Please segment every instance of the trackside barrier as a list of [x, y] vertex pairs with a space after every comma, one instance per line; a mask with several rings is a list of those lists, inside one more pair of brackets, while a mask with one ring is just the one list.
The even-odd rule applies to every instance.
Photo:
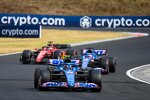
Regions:
[[[18, 33], [19, 35], [20, 36], [14, 35], [13, 37], [24, 37], [28, 35], [21, 35], [24, 34], [31, 34], [31, 28], [29, 29], [29, 33], [28, 31], [28, 27], [27, 26], [33, 27], [35, 26], [37, 28], [39, 26], [56, 27], [55, 28], [63, 27], [67, 28], [72, 27], [76, 27], [84, 29], [95, 28], [150, 28], [150, 16], [69, 16], [51, 15], [38, 15], [20, 14], [0, 14], [0, 32], [1, 30], [0, 36], [5, 37], [12, 37], [12, 34], [10, 33], [10, 31], [4, 32], [3, 27], [5, 30], [7, 25], [7, 29], [10, 28], [15, 29], [18, 27], [19, 30], [20, 28], [20, 32], [23, 27], [26, 26], [24, 29], [27, 28], [25, 32], [25, 30], [22, 30], [22, 33]], [[30, 37], [34, 37], [34, 34], [33, 36], [29, 35], [28, 36]], [[5, 35], [2, 34], [6, 33], [5, 34]], [[7, 35], [10, 34], [11, 34], [11, 35]], [[13, 27], [10, 27], [11, 26]]]
[[26, 25], [22, 26], [13, 26], [7, 25], [5, 26], [0, 26], [0, 30], [1, 32], [0, 37], [9, 37], [14, 38], [12, 37], [19, 38], [41, 38], [41, 26], [38, 25], [34, 26], [24, 26]]

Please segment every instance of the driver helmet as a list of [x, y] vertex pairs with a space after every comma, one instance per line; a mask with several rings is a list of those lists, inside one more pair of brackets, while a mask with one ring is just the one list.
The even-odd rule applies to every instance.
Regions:
[[87, 53], [92, 53], [94, 52], [90, 49], [85, 52]]
[[52, 50], [53, 48], [54, 47], [50, 46], [49, 45], [48, 50]]
[[46, 51], [47, 49], [45, 45], [44, 47], [43, 45], [42, 50]]
[[64, 63], [71, 63], [71, 59], [67, 58], [65, 60], [64, 58]]

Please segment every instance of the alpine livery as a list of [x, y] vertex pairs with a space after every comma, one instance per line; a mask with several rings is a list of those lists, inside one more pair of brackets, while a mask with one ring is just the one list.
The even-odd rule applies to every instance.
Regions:
[[61, 59], [50, 59], [47, 68], [38, 68], [35, 70], [34, 77], [34, 88], [41, 90], [45, 90], [55, 88], [61, 88], [78, 89], [88, 89], [92, 91], [93, 92], [100, 92], [102, 88], [101, 79], [101, 69], [99, 68], [92, 68], [82, 69], [79, 65], [79, 60], [72, 60], [67, 58], [63, 60]]
[[94, 67], [98, 68], [96, 67], [102, 68], [102, 73], [104, 74], [108, 74], [110, 72], [114, 73], [116, 70], [116, 58], [114, 57], [108, 57], [107, 54], [107, 50], [95, 50], [91, 48], [87, 48], [89, 49], [82, 49], [81, 52], [81, 64], [82, 68], [88, 68], [86, 67], [96, 68]]

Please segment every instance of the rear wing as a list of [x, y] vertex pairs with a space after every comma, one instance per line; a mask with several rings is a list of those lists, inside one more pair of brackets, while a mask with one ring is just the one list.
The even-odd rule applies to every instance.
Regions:
[[[96, 53], [98, 55], [106, 55], [107, 54], [107, 50], [93, 50], [94, 52], [92, 53]], [[81, 54], [86, 54], [89, 49], [83, 49], [81, 52]]]
[[53, 46], [58, 49], [64, 49], [71, 48], [71, 45], [69, 44], [53, 44], [53, 41], [48, 41], [47, 47], [48, 46]]
[[[48, 65], [57, 65], [55, 66], [60, 65], [64, 63], [64, 60], [60, 59], [49, 59], [48, 61]], [[79, 62], [81, 61], [77, 60], [71, 60], [71, 63], [78, 65], [79, 65]]]
[[58, 49], [64, 49], [71, 48], [71, 45], [69, 44], [54, 44], [52, 45]]

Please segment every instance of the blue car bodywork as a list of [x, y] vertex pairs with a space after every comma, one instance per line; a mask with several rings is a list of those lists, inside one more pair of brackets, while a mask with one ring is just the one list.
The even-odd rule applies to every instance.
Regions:
[[[83, 73], [87, 73], [90, 71], [85, 71], [80, 67], [79, 66], [79, 60], [71, 60], [71, 62], [67, 63], [63, 62], [65, 61], [61, 59], [50, 59], [48, 65], [49, 67], [53, 69], [51, 72], [52, 73], [53, 73], [55, 74], [50, 76], [55, 76], [55, 78], [58, 74], [58, 77], [60, 77], [60, 80], [59, 79], [56, 81], [49, 81], [41, 84], [41, 87], [48, 88], [58, 88], [62, 87], [71, 88], [79, 88], [96, 89], [100, 89], [101, 87], [101, 85], [91, 82], [88, 82], [86, 79], [90, 78], [88, 76], [90, 75], [86, 74], [81, 74]], [[97, 71], [101, 72], [101, 69], [94, 69]], [[61, 81], [59, 81], [64, 77], [65, 77], [65, 80]], [[101, 80], [101, 73], [98, 75], [100, 75], [99, 77]], [[80, 78], [82, 79], [82, 78], [85, 80], [81, 81]], [[56, 75], [55, 73], [56, 71], [57, 73]], [[76, 81], [79, 80], [80, 80], [80, 81]]]
[[82, 49], [81, 52], [81, 64], [82, 68], [88, 68], [86, 67], [97, 68], [101, 68], [102, 73], [104, 74], [108, 74], [109, 72], [114, 73], [116, 70], [116, 57], [108, 57], [107, 54], [107, 50], [95, 50], [91, 48], [87, 49]]
[[[102, 58], [105, 54], [106, 56], [107, 50], [99, 50], [87, 49], [83, 49], [81, 52], [81, 64], [82, 68], [86, 68], [89, 67], [89, 63], [99, 61], [101, 57]], [[106, 71], [106, 69], [102, 68], [103, 67], [99, 65], [101, 64], [94, 66], [96, 67], [101, 68], [102, 71]], [[106, 60], [106, 63], [108, 63], [108, 60]]]
[[86, 49], [82, 49], [81, 53], [82, 59], [90, 58], [88, 59], [91, 60], [96, 60], [97, 58], [97, 60], [101, 58], [102, 56], [107, 54], [107, 50], [100, 50]]

